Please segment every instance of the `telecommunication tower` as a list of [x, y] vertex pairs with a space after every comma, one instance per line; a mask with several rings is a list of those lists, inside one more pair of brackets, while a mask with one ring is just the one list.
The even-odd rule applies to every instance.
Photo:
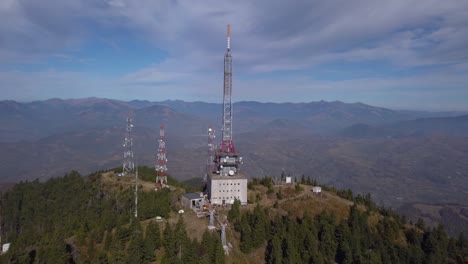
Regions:
[[[222, 136], [220, 148], [215, 147], [214, 158], [214, 168], [207, 171], [207, 184], [208, 198], [212, 205], [225, 205], [232, 204], [237, 198], [243, 206], [248, 203], [247, 196], [247, 179], [245, 175], [241, 173], [240, 169], [243, 162], [242, 159], [236, 151], [233, 143], [232, 126], [233, 113], [232, 110], [232, 60], [230, 46], [230, 27], [228, 24], [227, 33], [227, 47], [224, 59], [224, 76], [223, 97]], [[209, 140], [214, 136], [214, 131], [209, 131]], [[209, 147], [215, 146], [209, 141]], [[212, 153], [210, 147], [210, 157]]]
[[221, 147], [220, 151], [226, 153], [235, 153], [235, 150], [232, 137], [232, 104], [231, 100], [232, 96], [232, 58], [230, 50], [230, 26], [228, 23], [227, 30], [227, 47], [226, 52], [224, 58], [224, 78], [223, 101], [223, 117], [222, 140]]
[[161, 188], [166, 186], [167, 184], [167, 174], [166, 176], [167, 166], [166, 150], [165, 143], [165, 128], [163, 124], [161, 124], [160, 127], [160, 133], [158, 150], [157, 157], [157, 161], [155, 169], [156, 171], [156, 188]]
[[223, 99], [223, 118], [222, 139], [220, 147], [215, 154], [215, 158], [214, 160], [216, 168], [214, 172], [223, 176], [235, 176], [239, 171], [239, 166], [242, 162], [242, 158], [236, 153], [233, 141], [232, 130], [232, 104], [231, 100], [232, 94], [232, 59], [230, 47], [230, 26], [228, 23], [227, 30], [227, 47], [224, 59], [224, 76]]
[[124, 151], [123, 170], [122, 173], [123, 176], [133, 176], [135, 171], [134, 160], [134, 156], [132, 148], [133, 144], [132, 134], [133, 124], [132, 119], [129, 117], [127, 118], [126, 133], [124, 141], [123, 146], [125, 150]]

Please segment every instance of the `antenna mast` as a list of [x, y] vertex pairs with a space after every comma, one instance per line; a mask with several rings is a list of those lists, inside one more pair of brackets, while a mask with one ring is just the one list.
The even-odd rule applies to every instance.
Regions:
[[231, 100], [232, 94], [232, 57], [230, 51], [230, 26], [228, 23], [227, 30], [227, 47], [224, 59], [224, 80], [223, 103], [223, 119], [222, 142], [220, 151], [226, 153], [235, 153], [235, 150], [232, 138], [232, 104]]
[[133, 141], [131, 132], [133, 128], [133, 124], [132, 119], [129, 117], [127, 118], [126, 133], [123, 145], [124, 149], [125, 147], [124, 153], [123, 168], [122, 175], [125, 176], [130, 176], [134, 175], [135, 168], [134, 163], [134, 156], [132, 148], [133, 144]]
[[156, 188], [161, 188], [166, 186], [167, 184], [167, 174], [166, 176], [167, 166], [166, 150], [165, 143], [165, 128], [163, 124], [161, 124], [160, 127], [160, 134], [158, 151], [157, 158], [157, 163], [155, 168], [156, 172]]

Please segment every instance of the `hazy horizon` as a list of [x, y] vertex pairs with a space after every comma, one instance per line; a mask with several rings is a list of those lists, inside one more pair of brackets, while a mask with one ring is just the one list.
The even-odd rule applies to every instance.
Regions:
[[[468, 108], [462, 108], [458, 109], [454, 108], [417, 108], [393, 107], [389, 106], [381, 105], [370, 104], [365, 102], [351, 102], [339, 100], [328, 100], [318, 99], [320, 100], [308, 101], [299, 101], [295, 102], [287, 101], [267, 101], [245, 100], [234, 100], [233, 103], [252, 102], [262, 103], [285, 104], [304, 104], [318, 102], [323, 101], [328, 103], [339, 102], [349, 104], [363, 104], [375, 107], [386, 108], [391, 110], [402, 111], [414, 111], [437, 112], [468, 112]], [[91, 97], [69, 98], [65, 98], [53, 97], [45, 99], [35, 100], [17, 100], [5, 99], [0, 101], [14, 101], [20, 103], [30, 103], [40, 101], [45, 101], [58, 99], [59, 100], [82, 100], [91, 99], [114, 100], [123, 102], [140, 101], [154, 102], [175, 101], [180, 101], [190, 103], [198, 103], [196, 102], [205, 103], [222, 104], [222, 100], [214, 101], [188, 100], [176, 99], [172, 99], [150, 100], [142, 98], [130, 99], [124, 99], [124, 100], [113, 98], [100, 97], [90, 96]]]

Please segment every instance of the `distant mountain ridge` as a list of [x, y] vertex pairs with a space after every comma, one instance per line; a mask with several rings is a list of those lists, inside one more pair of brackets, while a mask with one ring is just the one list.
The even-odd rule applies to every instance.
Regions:
[[[292, 103], [264, 103], [247, 101], [234, 103], [234, 141], [237, 149], [244, 158], [242, 169], [249, 177], [279, 176], [282, 170], [294, 177], [310, 176], [324, 183], [342, 188], [351, 188], [359, 192], [371, 192], [378, 202], [393, 206], [416, 203], [462, 203], [468, 199], [468, 161], [468, 115], [455, 116], [461, 112], [427, 112], [394, 110], [366, 105], [361, 103], [326, 102]], [[135, 125], [133, 133], [135, 157], [138, 164], [153, 167], [156, 159], [157, 141], [161, 122], [166, 125], [166, 141], [169, 173], [180, 180], [203, 177], [208, 153], [207, 142], [207, 126], [215, 127], [218, 144], [221, 133], [221, 104], [172, 100], [153, 102], [142, 100], [124, 101], [96, 98], [78, 99], [54, 99], [24, 103], [12, 101], [0, 101], [0, 182], [17, 182], [22, 180], [60, 176], [72, 169], [78, 169], [84, 174], [98, 170], [121, 166], [125, 120], [130, 113]]]

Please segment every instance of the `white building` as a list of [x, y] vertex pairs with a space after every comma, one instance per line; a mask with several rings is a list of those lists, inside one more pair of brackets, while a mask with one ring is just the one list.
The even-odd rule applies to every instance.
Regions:
[[208, 189], [208, 197], [212, 205], [225, 205], [234, 203], [235, 199], [239, 200], [243, 206], [247, 204], [247, 178], [242, 174], [238, 173], [234, 175], [230, 176], [221, 176], [213, 173], [209, 173], [207, 185]]
[[8, 252], [8, 251], [10, 247], [10, 243], [5, 243], [7, 244], [3, 244], [1, 249], [2, 249], [1, 253], [5, 253]]
[[322, 190], [320, 186], [314, 186], [312, 189], [313, 193], [319, 194], [319, 192], [320, 194]]

